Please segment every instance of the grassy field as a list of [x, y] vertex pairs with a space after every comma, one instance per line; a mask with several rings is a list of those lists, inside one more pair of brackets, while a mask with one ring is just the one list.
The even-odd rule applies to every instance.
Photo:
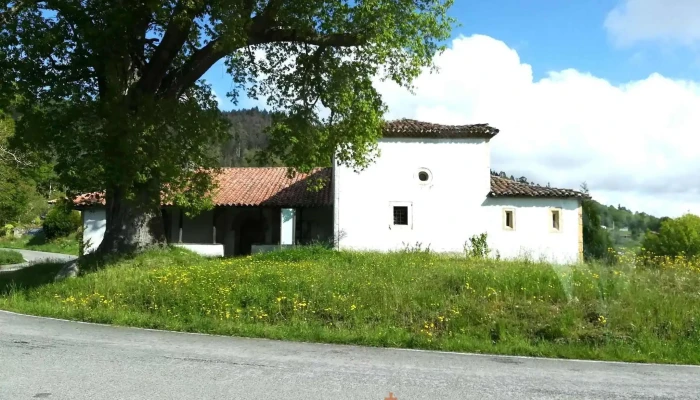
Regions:
[[0, 274], [0, 308], [18, 312], [78, 320], [174, 330], [292, 340], [503, 354], [648, 362], [700, 364], [700, 267], [685, 260], [661, 260], [651, 268], [642, 268], [625, 259], [616, 266], [586, 265], [559, 267], [525, 261], [513, 262], [452, 258], [416, 252], [386, 254], [335, 252], [313, 247], [244, 258], [207, 260], [180, 249], [155, 251], [88, 272], [76, 279], [55, 283], [51, 281], [60, 265], [45, 264], [12, 273]]
[[10, 250], [0, 250], [0, 265], [7, 265], [23, 263], [24, 259], [20, 252]]
[[47, 240], [43, 234], [39, 232], [39, 234], [32, 236], [27, 235], [20, 238], [8, 237], [4, 237], [0, 238], [0, 248], [8, 248], [23, 249], [75, 255], [79, 255], [79, 244], [74, 234], [64, 238], [57, 238], [53, 240]]

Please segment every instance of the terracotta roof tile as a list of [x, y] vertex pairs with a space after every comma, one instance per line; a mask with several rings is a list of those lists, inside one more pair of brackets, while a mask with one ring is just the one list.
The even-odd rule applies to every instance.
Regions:
[[590, 198], [590, 196], [581, 192], [569, 189], [563, 189], [531, 185], [492, 175], [491, 178], [491, 190], [488, 195], [491, 197], [537, 197], [560, 198]]
[[[287, 167], [271, 167], [267, 168], [224, 168], [216, 178], [219, 187], [213, 199], [215, 205], [224, 206], [268, 206], [291, 207], [318, 206], [328, 206], [333, 204], [333, 198], [332, 187], [330, 183], [332, 172], [331, 168], [319, 168], [314, 170], [309, 174], [298, 174], [292, 179], [287, 178]], [[105, 201], [103, 194], [98, 192], [77, 196], [74, 200], [75, 206], [104, 205]], [[318, 178], [326, 181], [324, 187], [319, 191], [307, 190], [309, 183]]]
[[96, 192], [92, 193], [87, 193], [76, 196], [73, 200], [74, 206], [81, 206], [98, 205], [96, 204], [104, 205], [105, 203], [104, 194], [101, 192]]
[[[214, 197], [214, 205], [225, 206], [265, 206], [288, 207], [328, 206], [333, 205], [332, 168], [317, 168], [309, 174], [297, 174], [292, 180], [287, 177], [287, 167], [270, 167], [268, 168], [224, 168], [222, 172], [217, 178], [219, 188]], [[561, 198], [590, 198], [590, 196], [574, 190], [535, 186], [491, 175], [491, 189], [487, 196], [494, 197], [538, 197]], [[75, 206], [87, 206], [105, 203], [103, 193], [91, 193], [78, 196], [74, 200]], [[319, 178], [325, 180], [325, 186], [319, 191], [311, 191], [307, 190], [309, 179]]]
[[[271, 167], [267, 168], [225, 168], [218, 178], [219, 189], [214, 198], [215, 205], [242, 206], [325, 206], [332, 205], [333, 201], [332, 187], [330, 181], [332, 174], [332, 168], [320, 168], [313, 171], [309, 174], [298, 174], [292, 179], [287, 178], [287, 167]], [[319, 191], [308, 191], [309, 183], [316, 178], [325, 180], [324, 187]]]
[[383, 137], [392, 138], [478, 138], [491, 139], [500, 131], [486, 124], [458, 125], [441, 125], [409, 119], [401, 119], [387, 122], [383, 129]]

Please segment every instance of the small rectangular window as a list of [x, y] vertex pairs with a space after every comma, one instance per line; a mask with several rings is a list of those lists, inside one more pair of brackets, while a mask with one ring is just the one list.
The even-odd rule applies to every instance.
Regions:
[[511, 229], [513, 229], [513, 210], [506, 210], [506, 228]]
[[393, 215], [394, 225], [408, 225], [408, 207], [406, 206], [394, 206], [393, 209]]
[[513, 230], [514, 228], [514, 210], [509, 209], [505, 209], [507, 210], [504, 210], [503, 219], [503, 228], [507, 230]]
[[551, 228], [554, 230], [560, 230], [560, 210], [551, 210]]

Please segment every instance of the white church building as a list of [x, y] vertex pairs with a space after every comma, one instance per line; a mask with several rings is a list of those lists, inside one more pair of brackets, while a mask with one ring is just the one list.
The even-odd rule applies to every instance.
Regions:
[[[380, 155], [370, 166], [360, 172], [341, 166], [317, 169], [310, 174], [287, 178], [287, 168], [225, 168], [217, 180], [220, 188], [214, 195], [214, 209], [188, 219], [177, 207], [163, 206], [167, 240], [171, 243], [210, 256], [235, 256], [317, 241], [331, 243], [336, 249], [390, 251], [418, 245], [438, 252], [461, 253], [471, 237], [486, 233], [489, 248], [502, 258], [527, 258], [558, 263], [575, 263], [582, 259], [583, 249], [581, 201], [588, 195], [572, 190], [537, 186], [491, 175], [489, 145], [499, 130], [484, 124], [450, 126], [403, 119], [386, 123], [378, 144]], [[74, 199], [77, 208], [83, 212], [84, 237], [88, 252], [98, 246], [104, 233], [105, 221], [104, 201], [100, 194], [87, 194]], [[326, 185], [319, 191], [310, 191], [307, 186], [317, 178], [323, 179]]]

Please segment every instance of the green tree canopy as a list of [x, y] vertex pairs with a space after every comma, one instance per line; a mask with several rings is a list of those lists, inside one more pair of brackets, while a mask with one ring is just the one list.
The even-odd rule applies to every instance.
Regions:
[[[608, 250], [614, 247], [608, 231], [602, 227], [599, 213], [597, 203], [591, 199], [582, 199], [583, 238], [584, 259], [588, 261], [593, 260], [600, 260], [611, 261], [614, 259]], [[585, 181], [581, 186], [582, 192], [588, 194], [589, 190]]]
[[0, 110], [0, 227], [10, 224], [27, 223], [39, 216], [47, 207], [46, 199], [42, 198], [36, 190], [36, 182], [31, 176], [42, 176], [37, 172], [45, 166], [35, 162], [26, 154], [22, 154], [12, 149], [9, 144], [10, 139], [14, 136], [14, 118]]
[[683, 254], [689, 257], [693, 257], [700, 256], [700, 217], [693, 214], [686, 214], [680, 217], [672, 219], [667, 218], [662, 222], [658, 234], [652, 232], [648, 232], [643, 239], [642, 246], [645, 252], [658, 256], [678, 256]]
[[449, 36], [454, 22], [446, 14], [453, 0], [148, 0], [60, 0], [31, 1], [13, 0], [0, 5], [0, 99], [20, 95], [18, 133], [21, 144], [48, 147], [54, 152], [62, 182], [79, 191], [106, 190], [107, 227], [100, 252], [131, 251], [165, 240], [159, 205], [161, 192], [189, 208], [207, 207], [206, 192], [213, 186], [207, 169], [216, 167], [221, 156], [210, 149], [228, 137], [227, 128], [208, 85], [200, 77], [222, 59], [233, 81], [229, 96], [234, 103], [242, 94], [254, 98], [264, 96], [274, 115], [266, 157], [277, 157], [285, 164], [301, 171], [335, 160], [361, 169], [373, 159], [386, 106], [373, 86], [374, 79], [389, 79], [407, 88], [425, 67], [433, 67], [432, 58]]

